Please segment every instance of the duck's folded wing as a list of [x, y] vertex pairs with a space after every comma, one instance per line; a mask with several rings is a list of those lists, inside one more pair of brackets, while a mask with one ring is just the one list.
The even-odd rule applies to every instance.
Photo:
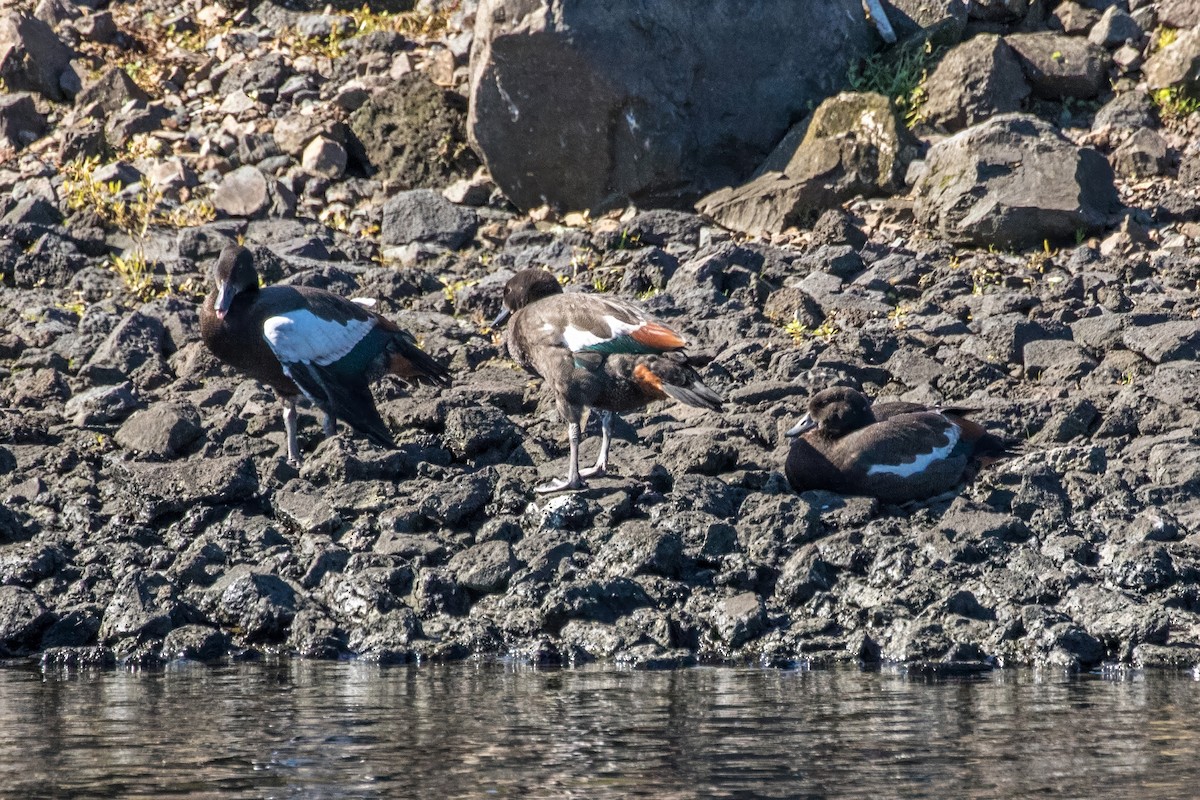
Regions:
[[867, 476], [892, 475], [899, 477], [910, 477], [920, 474], [941, 463], [964, 456], [961, 428], [935, 411], [899, 415], [868, 427], [844, 439], [844, 445], [851, 449], [849, 461], [861, 466]]
[[687, 343], [677, 332], [650, 317], [643, 311], [635, 306], [608, 298], [600, 298], [593, 295], [581, 295], [578, 300], [568, 295], [562, 307], [563, 314], [559, 326], [564, 344], [573, 352], [588, 351], [609, 354], [645, 354], [662, 353], [682, 349]]
[[263, 336], [281, 363], [285, 365], [301, 363], [327, 366], [346, 356], [378, 324], [375, 317], [367, 315], [356, 318], [333, 319], [321, 316], [306, 308], [301, 308], [280, 313], [266, 319], [263, 324]]

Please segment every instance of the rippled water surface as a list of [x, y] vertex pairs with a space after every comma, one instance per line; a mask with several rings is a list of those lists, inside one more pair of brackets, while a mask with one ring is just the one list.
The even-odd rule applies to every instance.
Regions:
[[1150, 674], [1119, 680], [1007, 671], [968, 681], [927, 682], [895, 672], [819, 671], [807, 672], [719, 668], [646, 673], [600, 669], [542, 671], [498, 664], [409, 667], [285, 662], [218, 667], [182, 666], [159, 672], [107, 672], [61, 675], [0, 668], [0, 797], [359, 797], [657, 797], [1195, 797], [1200, 790], [1200, 684], [1186, 674]]

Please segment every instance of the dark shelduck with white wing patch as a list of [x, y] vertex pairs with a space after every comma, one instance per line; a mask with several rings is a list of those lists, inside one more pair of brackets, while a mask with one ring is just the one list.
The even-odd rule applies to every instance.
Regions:
[[886, 502], [899, 503], [925, 499], [947, 492], [962, 482], [971, 479], [980, 467], [1014, 453], [1004, 441], [967, 418], [968, 410], [952, 408], [928, 408], [911, 402], [883, 403], [873, 406], [868, 398], [854, 389], [836, 386], [811, 396], [806, 416], [786, 434], [794, 437], [785, 466], [786, 479], [799, 492], [817, 489], [875, 497]]
[[215, 288], [202, 305], [200, 317], [202, 339], [219, 359], [277, 390], [284, 404], [283, 418], [287, 435], [288, 462], [300, 463], [295, 402], [301, 393], [324, 412], [324, 434], [333, 435], [339, 418], [380, 447], [395, 448], [394, 441], [375, 405], [368, 382], [388, 373], [411, 379], [424, 379], [436, 384], [449, 385], [449, 371], [417, 346], [413, 337], [386, 318], [359, 303], [323, 290], [308, 287], [274, 286], [261, 288], [251, 251], [231, 244], [223, 250], [213, 268]]
[[[538, 487], [539, 492], [586, 488], [582, 478], [603, 475], [607, 469], [613, 414], [639, 409], [656, 400], [672, 398], [689, 405], [719, 411], [723, 400], [703, 383], [695, 368], [703, 362], [682, 352], [686, 342], [673, 330], [650, 317], [642, 308], [630, 302], [599, 295], [576, 293], [564, 294], [557, 279], [547, 271], [532, 269], [519, 272], [505, 286], [502, 312], [493, 325], [500, 325], [512, 314], [506, 339], [509, 353], [520, 366], [543, 379], [553, 393], [559, 415], [568, 425], [570, 459], [566, 478]], [[580, 423], [585, 406], [601, 411], [602, 436], [599, 456], [593, 469], [579, 470]]]

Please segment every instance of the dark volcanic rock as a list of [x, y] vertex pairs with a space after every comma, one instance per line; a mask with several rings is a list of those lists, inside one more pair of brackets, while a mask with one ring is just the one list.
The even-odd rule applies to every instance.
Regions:
[[19, 149], [33, 143], [46, 132], [46, 117], [38, 112], [31, 96], [17, 94], [0, 97], [0, 137], [14, 147]]
[[385, 246], [419, 243], [428, 243], [451, 249], [458, 249], [470, 241], [478, 224], [478, 217], [474, 211], [452, 204], [437, 192], [426, 188], [397, 193], [388, 201], [383, 210], [382, 241]]
[[930, 123], [951, 131], [957, 131], [982, 121], [995, 114], [1019, 111], [1023, 100], [1030, 94], [1030, 88], [1015, 54], [1003, 39], [994, 35], [979, 35], [950, 50], [929, 77], [926, 89], [929, 98], [920, 111]]
[[36, 594], [26, 589], [13, 586], [0, 586], [0, 655], [7, 657], [28, 653], [35, 649], [43, 631], [53, 622], [53, 617]]
[[465, 141], [466, 103], [457, 93], [437, 87], [422, 73], [411, 73], [385, 89], [372, 93], [368, 101], [351, 116], [350, 125], [357, 139], [351, 143], [351, 154], [389, 184], [401, 189], [439, 188], [449, 183], [453, 175], [470, 176], [478, 165], [478, 159]]
[[[558, 0], [550, 10], [510, 0], [489, 0], [481, 5], [472, 59], [470, 137], [496, 183], [519, 208], [548, 204], [565, 209], [600, 209], [632, 198], [641, 204], [653, 198], [706, 191], [745, 178], [810, 102], [824, 98], [842, 84], [851, 61], [866, 52], [870, 35], [859, 6], [844, 0], [822, 0], [806, 5], [798, 25], [793, 5], [778, 2], [708, 3], [700, 10], [620, 2], [597, 9], [573, 0]], [[768, 60], [743, 58], [750, 49], [773, 54]]]
[[181, 454], [203, 436], [198, 409], [187, 403], [160, 402], [145, 410], [137, 412], [126, 421], [116, 433], [115, 439], [118, 444], [141, 455], [169, 459]]
[[68, 70], [73, 51], [54, 32], [47, 24], [38, 19], [9, 9], [0, 16], [0, 74], [9, 92], [31, 91], [40, 93], [50, 100], [61, 102], [68, 99], [63, 87], [63, 76]]
[[1094, 150], [1076, 148], [1052, 126], [1028, 115], [1007, 114], [968, 129], [931, 147], [927, 158], [928, 170], [918, 187], [919, 193], [915, 210], [918, 219], [952, 242], [1011, 247], [1041, 246], [1043, 242], [1070, 241], [1080, 232], [1096, 231], [1120, 206], [1109, 163]]

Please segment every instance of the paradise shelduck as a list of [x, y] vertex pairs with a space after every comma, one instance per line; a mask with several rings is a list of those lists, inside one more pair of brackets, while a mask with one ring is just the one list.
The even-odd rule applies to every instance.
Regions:
[[897, 503], [926, 499], [943, 493], [974, 476], [979, 467], [1014, 453], [1006, 442], [965, 417], [971, 410], [959, 408], [930, 408], [914, 403], [899, 402], [874, 405], [861, 393], [848, 387], [834, 387], [818, 392], [809, 399], [807, 414], [786, 434], [794, 438], [784, 467], [787, 480], [798, 492], [816, 489], [876, 497], [886, 502]]
[[[492, 325], [499, 326], [512, 314], [506, 338], [510, 355], [520, 366], [543, 379], [555, 398], [558, 413], [568, 427], [570, 458], [567, 477], [536, 488], [540, 492], [586, 488], [583, 478], [603, 475], [607, 469], [613, 414], [639, 409], [653, 401], [672, 398], [689, 405], [719, 411], [723, 400], [703, 383], [695, 368], [704, 361], [681, 352], [687, 343], [678, 333], [650, 317], [645, 310], [633, 303], [602, 295], [564, 292], [552, 273], [530, 268], [517, 273], [505, 286], [502, 312]], [[580, 424], [584, 408], [601, 410], [601, 442], [599, 456], [593, 469], [579, 470]]]
[[275, 389], [283, 401], [289, 463], [300, 464], [295, 400], [302, 393], [324, 413], [323, 429], [327, 436], [334, 434], [339, 418], [372, 442], [387, 449], [396, 446], [375, 405], [369, 382], [387, 373], [449, 386], [449, 371], [420, 349], [410, 334], [359, 301], [353, 301], [321, 289], [277, 285], [262, 288], [251, 251], [232, 244], [223, 249], [213, 268], [214, 291], [207, 296], [200, 313], [201, 336], [217, 358]]

